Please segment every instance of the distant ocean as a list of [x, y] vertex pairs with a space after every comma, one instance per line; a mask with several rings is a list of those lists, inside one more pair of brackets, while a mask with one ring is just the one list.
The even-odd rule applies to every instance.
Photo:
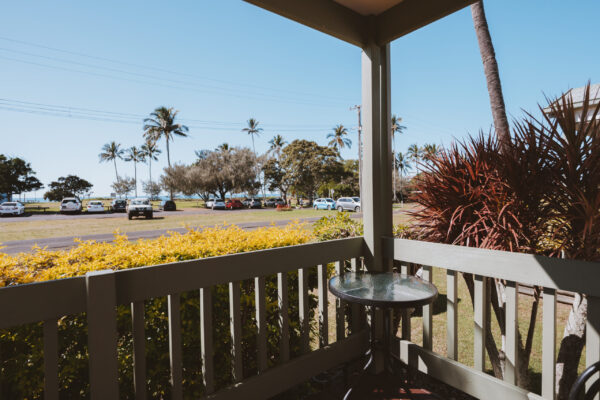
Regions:
[[[49, 201], [41, 197], [37, 197], [31, 196], [31, 197], [26, 194], [25, 196], [13, 196], [13, 201], [19, 201], [29, 203], [44, 203]], [[200, 200], [199, 196], [175, 196], [174, 195], [175, 199], [194, 200]], [[109, 196], [91, 196], [91, 198], [98, 199], [113, 199]], [[244, 198], [249, 197], [246, 195], [237, 194], [227, 197], [240, 198]], [[279, 194], [267, 193], [266, 196], [269, 197], [279, 197]], [[170, 196], [160, 196], [158, 197], [161, 201], [164, 200], [168, 200]], [[128, 196], [129, 199], [136, 197], [134, 196]], [[142, 198], [146, 198], [148, 196], [138, 196]], [[262, 195], [257, 195], [258, 198], [262, 197]], [[84, 200], [89, 198], [85, 197]]]

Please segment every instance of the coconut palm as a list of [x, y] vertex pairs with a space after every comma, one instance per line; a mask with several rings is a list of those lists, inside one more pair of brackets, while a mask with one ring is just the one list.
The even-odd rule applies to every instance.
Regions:
[[253, 151], [256, 157], [256, 155], [254, 137], [259, 136], [260, 132], [262, 132], [263, 129], [258, 126], [260, 122], [253, 118], [250, 118], [247, 122], [247, 127], [242, 129], [243, 132], [245, 132], [251, 136], [252, 140]]
[[127, 162], [134, 162], [134, 175], [135, 193], [135, 197], [137, 197], [137, 162], [145, 162], [145, 154], [143, 150], [134, 146], [133, 146], [125, 151], [125, 155], [124, 160]]
[[[392, 149], [392, 158], [394, 161], [396, 157], [395, 148], [395, 142], [396, 134], [400, 134], [407, 128], [401, 124], [402, 118], [398, 117], [394, 114], [391, 119], [391, 124], [392, 144], [393, 148]], [[396, 192], [396, 181], [395, 177], [396, 173], [396, 168], [393, 168], [393, 180], [392, 178], [393, 185], [394, 201], [397, 201]]]
[[170, 157], [169, 142], [173, 140], [175, 136], [187, 137], [188, 127], [175, 122], [178, 111], [172, 108], [160, 107], [154, 110], [150, 115], [150, 117], [144, 120], [144, 134], [145, 138], [157, 142], [164, 137], [166, 144], [168, 167], [171, 168]]
[[440, 148], [435, 144], [425, 144], [422, 149], [422, 159], [428, 162], [432, 160], [439, 154], [440, 150]]
[[410, 163], [408, 161], [408, 157], [406, 156], [401, 152], [399, 152], [396, 156], [394, 160], [394, 169], [399, 171], [400, 180], [400, 184], [401, 200], [403, 203], [402, 186], [402, 180], [405, 173], [411, 169]]
[[348, 131], [343, 125], [339, 124], [333, 128], [333, 132], [328, 134], [326, 138], [331, 139], [328, 145], [333, 147], [334, 149], [339, 150], [345, 147], [350, 148], [352, 143], [350, 139], [346, 136], [348, 135]]
[[282, 136], [278, 134], [278, 135], [274, 136], [269, 142], [270, 146], [269, 151], [270, 153], [274, 153], [277, 157], [279, 160], [282, 149], [287, 143], [283, 138]]
[[119, 144], [114, 141], [111, 142], [106, 144], [102, 147], [102, 151], [99, 155], [100, 162], [108, 162], [113, 161], [115, 170], [116, 179], [118, 182], [119, 178], [117, 168], [116, 159], [122, 159], [124, 151]]
[[417, 144], [413, 144], [408, 147], [407, 152], [407, 156], [410, 161], [415, 164], [416, 169], [417, 171], [417, 175], [419, 172], [419, 163], [422, 159], [423, 151], [421, 148], [419, 148]]
[[158, 147], [157, 142], [150, 140], [146, 140], [146, 143], [141, 146], [141, 150], [143, 151], [145, 157], [149, 163], [149, 180], [151, 184], [152, 182], [151, 165], [152, 161], [158, 161], [158, 155], [160, 155], [162, 151]]

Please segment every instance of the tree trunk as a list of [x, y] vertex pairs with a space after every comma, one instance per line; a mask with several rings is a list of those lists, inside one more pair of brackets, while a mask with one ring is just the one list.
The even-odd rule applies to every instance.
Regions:
[[[166, 139], [166, 146], [167, 154], [168, 164], [169, 170], [171, 167], [170, 158], [169, 143], [168, 136]], [[173, 201], [173, 191], [172, 186], [169, 186], [170, 200]]]
[[117, 182], [119, 181], [119, 177], [118, 175], [116, 162], [116, 158], [113, 158], [114, 165], [115, 169], [115, 173]]
[[138, 197], [137, 188], [137, 164], [134, 160], [134, 175], [135, 191], [135, 195], [136, 199]]
[[573, 384], [577, 377], [577, 369], [585, 342], [585, 330], [587, 315], [587, 298], [579, 294], [575, 294], [574, 301], [564, 331], [558, 355], [556, 367], [556, 386], [557, 400], [566, 400]]
[[471, 5], [471, 11], [484, 69], [487, 85], [494, 124], [496, 133], [501, 143], [507, 143], [510, 139], [510, 134], [509, 127], [502, 90], [497, 61], [484, 10], [483, 1], [481, 0]]

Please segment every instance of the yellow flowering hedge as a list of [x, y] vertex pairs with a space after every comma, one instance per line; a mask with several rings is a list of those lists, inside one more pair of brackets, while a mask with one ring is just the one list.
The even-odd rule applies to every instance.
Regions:
[[[116, 234], [113, 243], [79, 242], [70, 250], [54, 251], [38, 248], [31, 252], [14, 255], [0, 254], [0, 276], [2, 286], [15, 285], [83, 275], [88, 271], [108, 269], [117, 270], [306, 243], [315, 238], [302, 224], [291, 224], [283, 228], [269, 227], [248, 231], [235, 226], [222, 226], [200, 230], [190, 230], [182, 234], [173, 232], [157, 239], [130, 242], [124, 234]], [[43, 398], [42, 323], [38, 323], [0, 331], [1, 376], [0, 397], [28, 399]], [[76, 399], [88, 397], [87, 328], [85, 315], [62, 317], [59, 321], [59, 368], [60, 398]], [[147, 373], [147, 389], [150, 398], [170, 398], [167, 306], [165, 297], [145, 301], [145, 314]], [[203, 395], [200, 358], [199, 317], [199, 291], [186, 292], [181, 295], [183, 363], [183, 383], [186, 397], [197, 398]], [[214, 365], [218, 388], [231, 383], [228, 290], [226, 285], [212, 287], [214, 311], [213, 318], [215, 352]], [[243, 332], [242, 341], [245, 376], [256, 374], [256, 339], [254, 285], [253, 281], [241, 282], [242, 290], [241, 305]], [[129, 307], [119, 306], [118, 311], [120, 389], [122, 398], [133, 398], [131, 316]], [[279, 359], [279, 339], [276, 276], [266, 279], [268, 342], [269, 363], [274, 365]], [[291, 350], [293, 355], [299, 355], [299, 336], [297, 286], [297, 274], [292, 272], [288, 274]], [[316, 288], [316, 273], [309, 274], [309, 289]], [[310, 297], [310, 309], [314, 310], [317, 299]]]

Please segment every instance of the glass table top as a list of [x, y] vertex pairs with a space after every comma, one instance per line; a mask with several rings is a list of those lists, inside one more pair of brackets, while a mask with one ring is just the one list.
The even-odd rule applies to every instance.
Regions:
[[329, 289], [336, 296], [345, 300], [371, 306], [388, 307], [414, 307], [429, 304], [438, 296], [438, 289], [431, 283], [414, 276], [389, 272], [385, 273], [351, 272], [340, 276], [335, 276], [329, 280]]

